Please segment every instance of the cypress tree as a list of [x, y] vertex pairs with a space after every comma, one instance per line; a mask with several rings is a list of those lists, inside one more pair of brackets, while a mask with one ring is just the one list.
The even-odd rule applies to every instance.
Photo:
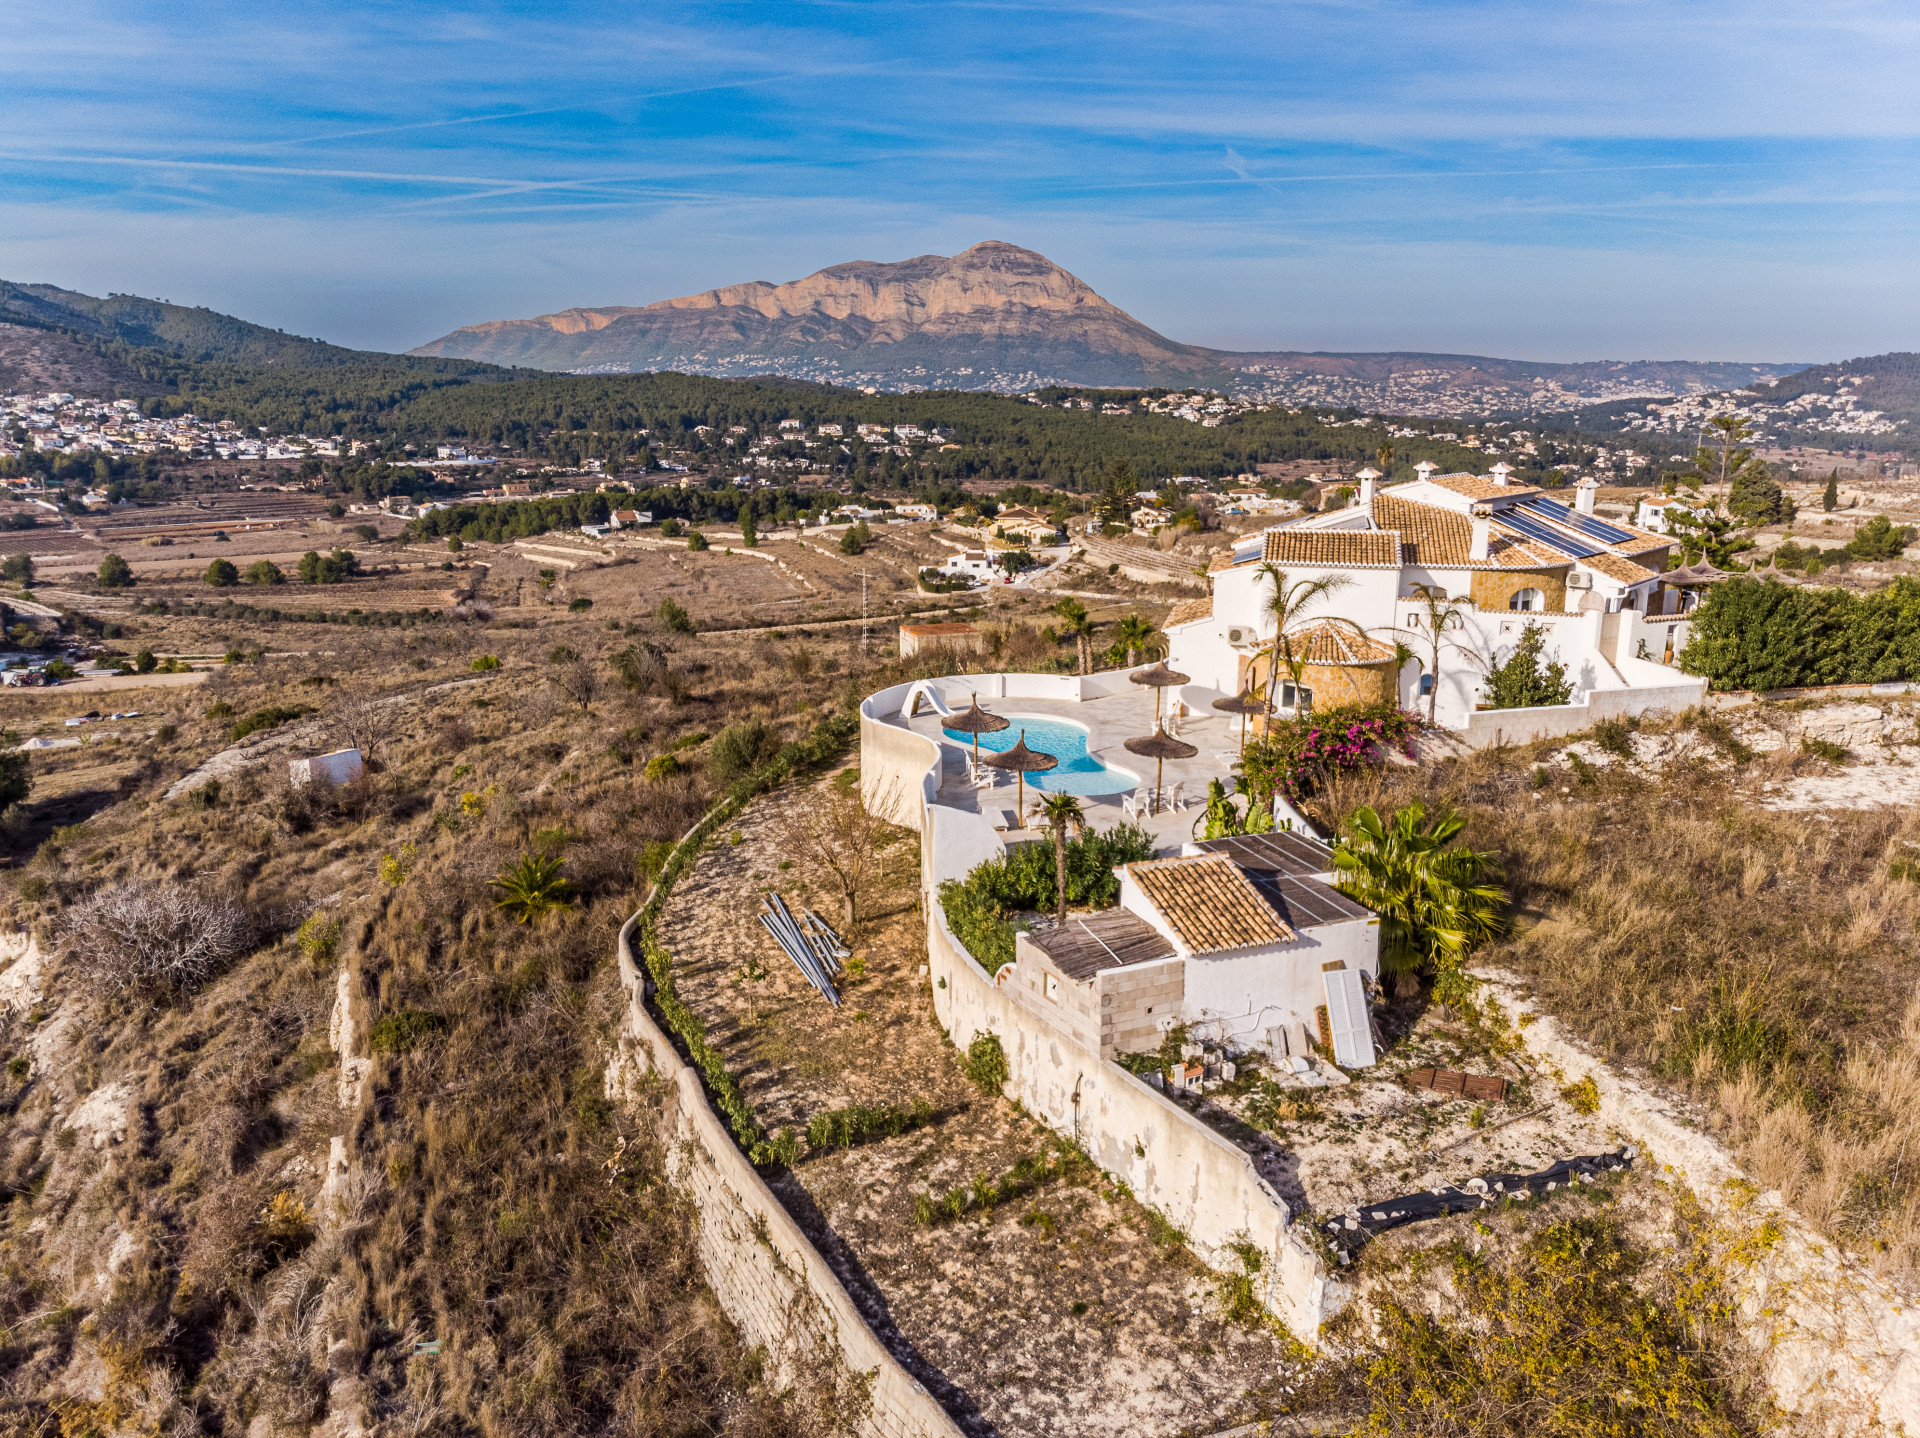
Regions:
[[1823, 510], [1830, 513], [1838, 508], [1837, 467], [1830, 472], [1824, 489], [1822, 503]]

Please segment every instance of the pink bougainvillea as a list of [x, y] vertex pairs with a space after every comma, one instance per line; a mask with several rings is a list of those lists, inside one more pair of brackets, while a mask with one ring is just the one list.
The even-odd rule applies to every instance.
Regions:
[[1418, 717], [1390, 705], [1366, 706], [1353, 705], [1274, 724], [1270, 734], [1247, 745], [1242, 766], [1247, 786], [1262, 801], [1277, 793], [1294, 802], [1311, 795], [1320, 775], [1329, 770], [1353, 770], [1381, 763], [1389, 747], [1411, 755], [1413, 738], [1422, 725]]

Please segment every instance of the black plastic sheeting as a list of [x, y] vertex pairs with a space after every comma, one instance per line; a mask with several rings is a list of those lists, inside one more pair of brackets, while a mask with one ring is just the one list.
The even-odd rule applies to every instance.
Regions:
[[1534, 1174], [1488, 1174], [1469, 1180], [1464, 1186], [1435, 1189], [1380, 1202], [1366, 1204], [1323, 1222], [1323, 1232], [1344, 1263], [1374, 1236], [1407, 1224], [1453, 1214], [1483, 1210], [1510, 1198], [1526, 1198], [1591, 1181], [1605, 1173], [1628, 1169], [1636, 1156], [1634, 1148], [1624, 1147], [1611, 1153], [1563, 1159]]

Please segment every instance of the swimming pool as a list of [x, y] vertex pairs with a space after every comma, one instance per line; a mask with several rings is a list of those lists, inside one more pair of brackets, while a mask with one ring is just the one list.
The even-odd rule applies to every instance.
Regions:
[[[1036, 789], [1093, 797], [1131, 792], [1143, 782], [1127, 770], [1111, 767], [1092, 757], [1088, 750], [1089, 730], [1075, 723], [1052, 718], [1008, 714], [1009, 728], [978, 736], [982, 753], [1010, 751], [1024, 732], [1028, 749], [1055, 756], [1060, 762], [1053, 770], [1025, 775], [1027, 785]], [[943, 731], [948, 738], [971, 750], [974, 736], [949, 729]]]

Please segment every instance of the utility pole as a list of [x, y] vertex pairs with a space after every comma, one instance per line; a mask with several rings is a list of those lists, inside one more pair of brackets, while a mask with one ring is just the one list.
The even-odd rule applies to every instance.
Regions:
[[869, 572], [863, 568], [860, 574], [862, 581], [862, 643], [861, 650], [863, 659], [867, 656], [869, 635], [868, 624], [868, 584]]

